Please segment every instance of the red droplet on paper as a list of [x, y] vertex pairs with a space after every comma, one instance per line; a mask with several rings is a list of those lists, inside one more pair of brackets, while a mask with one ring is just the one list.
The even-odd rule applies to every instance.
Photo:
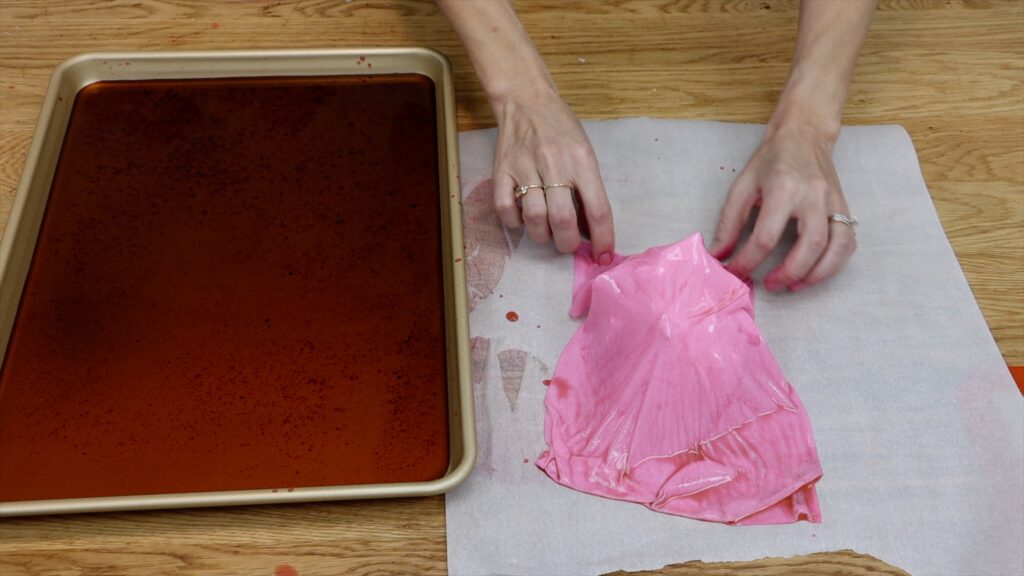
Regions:
[[524, 464], [528, 464], [529, 463], [529, 459], [528, 458], [524, 458], [523, 461]]
[[514, 311], [509, 311], [506, 315], [506, 319], [511, 322], [516, 322], [519, 318], [518, 314]]
[[551, 384], [551, 380], [549, 379], [545, 379], [542, 381], [543, 385], [548, 386]]

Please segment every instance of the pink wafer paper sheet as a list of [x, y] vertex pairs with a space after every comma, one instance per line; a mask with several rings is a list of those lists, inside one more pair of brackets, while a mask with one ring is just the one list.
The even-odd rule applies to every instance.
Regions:
[[807, 413], [754, 323], [752, 291], [709, 254], [699, 233], [682, 240], [628, 257], [617, 255], [607, 267], [595, 263], [587, 244], [576, 253], [572, 316], [586, 317], [561, 354], [546, 396], [545, 439], [549, 446], [536, 463], [556, 482], [586, 493], [643, 504], [656, 511], [729, 524], [781, 524], [801, 520], [820, 521], [821, 516], [814, 484], [822, 474]]

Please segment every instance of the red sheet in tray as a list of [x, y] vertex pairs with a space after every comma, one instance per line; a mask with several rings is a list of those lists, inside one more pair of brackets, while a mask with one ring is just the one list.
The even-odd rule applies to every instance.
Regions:
[[434, 84], [421, 75], [97, 83], [78, 95], [0, 381], [0, 501], [416, 481], [439, 478], [448, 469], [448, 420]]

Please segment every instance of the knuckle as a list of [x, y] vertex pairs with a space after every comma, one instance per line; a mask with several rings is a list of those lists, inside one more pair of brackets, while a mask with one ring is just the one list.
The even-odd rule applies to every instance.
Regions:
[[757, 249], [766, 252], [771, 250], [775, 247], [776, 241], [774, 236], [770, 233], [761, 231], [762, 232], [755, 232], [752, 236], [750, 240]]
[[588, 167], [596, 164], [593, 153], [590, 147], [581, 143], [575, 143], [569, 147], [568, 152], [569, 157], [581, 165]]
[[576, 214], [571, 210], [561, 209], [549, 210], [549, 220], [553, 228], [570, 229], [576, 222]]
[[766, 187], [768, 192], [774, 195], [789, 196], [795, 195], [798, 189], [798, 184], [796, 178], [787, 173], [776, 173], [770, 178]]
[[834, 237], [833, 241], [836, 245], [836, 248], [842, 253], [847, 254], [852, 253], [856, 246], [856, 242], [855, 237], [851, 234], [839, 234]]
[[542, 142], [537, 145], [536, 150], [538, 157], [548, 160], [559, 158], [561, 156], [562, 150], [558, 145], [551, 142]]
[[543, 226], [528, 226], [528, 235], [535, 243], [543, 244], [549, 241], [550, 237], [547, 228]]
[[822, 177], [812, 177], [807, 180], [805, 185], [808, 191], [817, 196], [824, 196], [828, 191], [830, 187], [829, 181]]
[[540, 223], [546, 221], [546, 210], [544, 206], [531, 204], [523, 207], [523, 219], [530, 223]]
[[494, 196], [494, 204], [496, 211], [500, 214], [509, 212], [515, 209], [515, 200], [510, 196], [502, 194], [499, 194]]
[[579, 237], [566, 234], [560, 237], [556, 237], [556, 246], [559, 251], [563, 253], [569, 253], [575, 251], [579, 244]]
[[857, 242], [856, 237], [851, 235], [845, 247], [847, 251], [847, 254], [853, 254], [857, 247]]
[[589, 221], [596, 226], [604, 225], [610, 222], [612, 215], [610, 207], [606, 201], [600, 201], [602, 202], [597, 202], [592, 206], [588, 207], [587, 214]]
[[819, 254], [824, 251], [828, 244], [828, 238], [827, 233], [820, 231], [815, 231], [807, 233], [806, 241], [809, 248]]

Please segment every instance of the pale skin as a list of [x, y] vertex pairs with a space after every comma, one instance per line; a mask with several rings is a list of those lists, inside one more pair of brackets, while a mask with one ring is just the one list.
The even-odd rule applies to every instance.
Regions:
[[[710, 250], [736, 275], [746, 279], [778, 245], [789, 220], [795, 220], [798, 238], [779, 266], [765, 274], [764, 285], [770, 291], [795, 290], [827, 280], [841, 270], [857, 247], [852, 226], [828, 219], [831, 214], [850, 214], [832, 159], [832, 150], [840, 131], [842, 112], [858, 54], [869, 26], [877, 0], [802, 0], [796, 47], [789, 75], [761, 143], [731, 187], [724, 203]], [[596, 261], [608, 264], [615, 244], [612, 213], [593, 149], [572, 109], [559, 97], [554, 81], [507, 0], [436, 0], [464, 44], [497, 119], [498, 131], [493, 174], [496, 212], [507, 227], [525, 226], [530, 239], [541, 244], [552, 240], [559, 251], [572, 253], [581, 242], [576, 213], [569, 188], [528, 191], [518, 206], [513, 194], [517, 185], [567, 183], [578, 190]], [[760, 207], [748, 240], [737, 246], [755, 205]]]

